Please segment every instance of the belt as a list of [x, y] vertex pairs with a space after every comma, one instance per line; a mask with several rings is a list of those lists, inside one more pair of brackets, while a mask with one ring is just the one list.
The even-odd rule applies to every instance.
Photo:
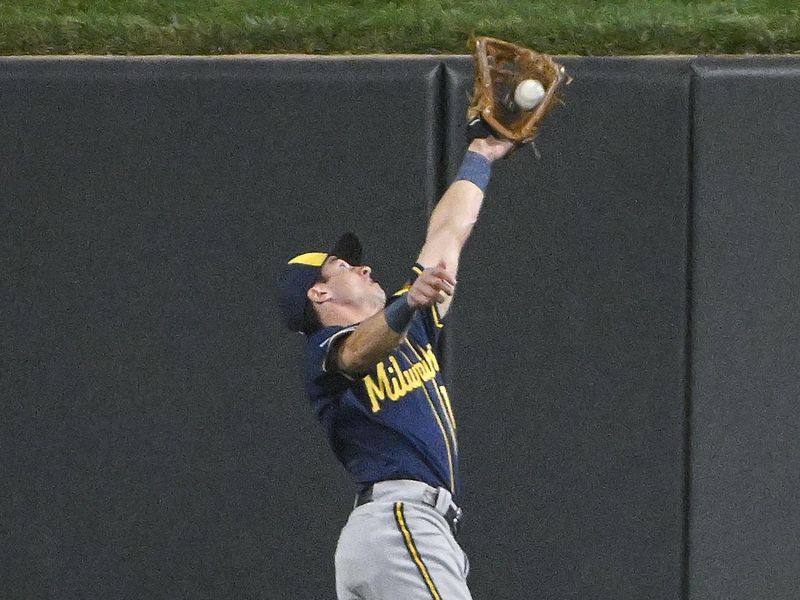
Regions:
[[453, 500], [450, 492], [444, 488], [436, 488], [419, 481], [409, 480], [390, 480], [376, 483], [368, 486], [356, 496], [355, 508], [373, 501], [397, 501], [420, 502], [432, 508], [446, 520], [454, 537], [457, 535], [460, 529], [463, 513]]

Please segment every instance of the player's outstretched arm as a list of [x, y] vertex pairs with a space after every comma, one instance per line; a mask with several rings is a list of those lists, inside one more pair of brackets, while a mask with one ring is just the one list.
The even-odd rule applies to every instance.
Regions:
[[[426, 267], [433, 265], [444, 265], [450, 276], [455, 280], [457, 274], [461, 252], [477, 220], [491, 172], [491, 166], [494, 161], [506, 155], [515, 145], [511, 142], [488, 137], [476, 139], [472, 141], [455, 181], [449, 186], [432, 213], [429, 221], [425, 243], [416, 262]], [[437, 303], [438, 312], [442, 317], [448, 312], [452, 298], [450, 294]]]
[[354, 332], [345, 338], [334, 354], [338, 370], [355, 375], [367, 372], [373, 366], [384, 359], [395, 348], [401, 343], [417, 310], [434, 304], [452, 296], [455, 288], [455, 280], [447, 271], [442, 264], [425, 269], [414, 282], [408, 292], [393, 302], [383, 310], [363, 321]]

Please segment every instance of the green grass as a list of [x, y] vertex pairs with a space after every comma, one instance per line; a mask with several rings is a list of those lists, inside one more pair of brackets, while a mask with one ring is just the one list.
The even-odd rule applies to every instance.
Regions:
[[643, 54], [800, 53], [800, 5], [799, 1], [741, 0], [726, 1], [634, 0], [412, 0], [400, 1], [366, 0], [334, 1], [240, 0], [62, 0], [2, 0], [0, 7], [0, 54], [197, 54], [276, 53], [353, 54], [376, 53], [467, 53], [467, 39], [474, 34], [493, 35], [555, 54], [608, 55]]

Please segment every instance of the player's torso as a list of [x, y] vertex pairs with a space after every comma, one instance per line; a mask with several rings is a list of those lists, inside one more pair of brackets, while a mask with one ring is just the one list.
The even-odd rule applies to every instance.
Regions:
[[432, 485], [441, 485], [455, 492], [458, 484], [458, 454], [455, 416], [434, 344], [420, 319], [415, 319], [406, 337], [398, 347], [364, 376], [337, 389], [335, 380], [329, 381], [330, 393], [318, 389], [316, 394], [311, 394], [318, 415], [325, 428], [334, 451], [359, 485], [387, 479], [409, 478], [422, 480]]

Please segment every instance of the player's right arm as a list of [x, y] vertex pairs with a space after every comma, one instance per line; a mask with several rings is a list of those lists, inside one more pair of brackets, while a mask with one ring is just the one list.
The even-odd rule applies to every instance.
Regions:
[[407, 292], [384, 309], [365, 320], [334, 349], [330, 360], [335, 361], [334, 369], [350, 374], [360, 374], [365, 373], [388, 356], [401, 342], [405, 336], [415, 313], [418, 309], [430, 306], [452, 296], [456, 281], [441, 264], [434, 267], [425, 269], [416, 279]]

